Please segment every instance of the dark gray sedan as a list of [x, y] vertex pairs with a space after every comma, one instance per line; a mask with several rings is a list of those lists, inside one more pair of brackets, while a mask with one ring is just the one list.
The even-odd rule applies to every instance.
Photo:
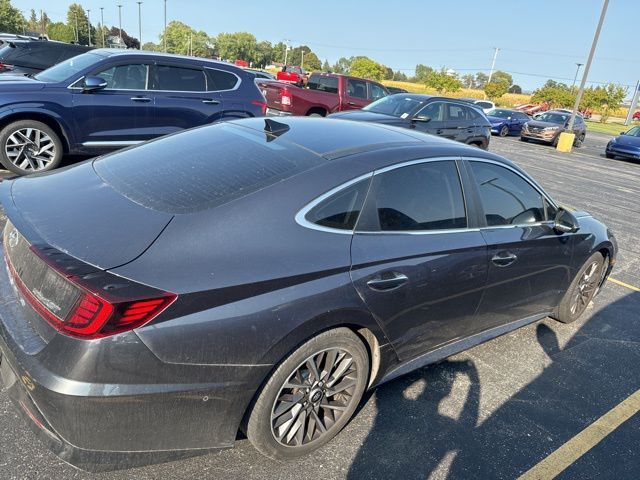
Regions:
[[63, 460], [84, 468], [170, 458], [177, 453], [232, 447], [240, 428], [260, 452], [277, 459], [288, 459], [312, 452], [335, 436], [353, 415], [365, 391], [398, 376], [545, 317], [571, 323], [581, 315], [608, 275], [616, 259], [616, 241], [604, 225], [588, 214], [560, 207], [534, 180], [510, 161], [479, 149], [405, 129], [327, 119], [291, 118], [281, 121], [248, 119], [194, 129], [50, 173], [1, 182], [0, 199], [8, 218], [2, 240], [4, 268], [0, 269], [0, 369], [5, 387], [30, 426]]

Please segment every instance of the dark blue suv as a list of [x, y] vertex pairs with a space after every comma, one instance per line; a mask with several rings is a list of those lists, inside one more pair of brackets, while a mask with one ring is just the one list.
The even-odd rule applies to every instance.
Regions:
[[92, 51], [67, 60], [32, 77], [0, 76], [0, 161], [5, 168], [19, 174], [50, 170], [59, 165], [63, 154], [96, 154], [145, 141], [159, 136], [218, 121], [265, 115], [266, 107], [264, 98], [254, 82], [252, 75], [230, 64], [203, 59], [139, 51], [102, 49]]

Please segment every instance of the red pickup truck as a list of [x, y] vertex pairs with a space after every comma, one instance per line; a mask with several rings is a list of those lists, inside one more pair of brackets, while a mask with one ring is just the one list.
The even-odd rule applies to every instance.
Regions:
[[256, 81], [267, 102], [267, 115], [280, 116], [296, 115], [301, 116], [324, 116], [335, 112], [354, 109], [360, 109], [372, 102], [389, 94], [384, 86], [374, 81], [342, 75], [323, 73], [312, 73], [305, 88], [277, 81]]
[[301, 86], [305, 84], [306, 78], [306, 74], [302, 68], [298, 66], [284, 66], [281, 71], [277, 72], [276, 78], [280, 81], [290, 83], [296, 84]]

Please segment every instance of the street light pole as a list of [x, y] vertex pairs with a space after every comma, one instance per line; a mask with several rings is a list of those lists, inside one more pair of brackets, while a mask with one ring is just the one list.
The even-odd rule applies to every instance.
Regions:
[[163, 48], [164, 52], [167, 52], [166, 39], [167, 19], [167, 0], [164, 0], [164, 22], [163, 43]]
[[76, 44], [79, 44], [79, 40], [78, 25], [77, 14], [74, 10], [75, 24], [76, 42]]
[[573, 83], [572, 88], [575, 87], [576, 82], [578, 74], [580, 69], [583, 64], [581, 63], [576, 63], [577, 67], [576, 74], [575, 74]]
[[105, 36], [104, 31], [105, 30], [104, 23], [104, 17], [103, 15], [104, 7], [100, 7], [101, 13], [101, 23], [102, 43], [102, 47], [105, 48], [106, 48]]
[[284, 61], [284, 65], [287, 66], [287, 59], [288, 55], [289, 45], [290, 40], [286, 39], [285, 40], [285, 52]]
[[586, 63], [581, 82], [576, 98], [574, 106], [567, 129], [570, 133], [572, 133], [575, 120], [582, 96], [583, 96], [585, 86], [588, 75], [597, 45], [602, 26], [605, 18], [609, 0], [604, 0], [604, 1], [601, 13], [588, 58]]
[[141, 51], [142, 47], [142, 42], [141, 23], [141, 4], [144, 2], [140, 1], [137, 1], [138, 6], [139, 20], [139, 48]]
[[121, 10], [122, 6], [120, 3], [118, 6], [117, 4], [119, 11], [119, 38], [121, 44], [122, 42], [122, 25]]
[[88, 33], [88, 43], [90, 47], [91, 45], [91, 32], [90, 13], [90, 9], [87, 9], [87, 15]]

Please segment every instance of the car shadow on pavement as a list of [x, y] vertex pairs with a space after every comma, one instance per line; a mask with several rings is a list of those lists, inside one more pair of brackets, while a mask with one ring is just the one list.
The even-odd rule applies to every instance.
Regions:
[[[535, 358], [545, 360], [537, 368], [542, 372], [518, 389], [497, 408], [500, 388], [515, 389], [508, 372], [498, 372], [485, 360], [505, 354], [513, 359], [514, 351], [490, 351], [491, 343], [391, 382], [378, 388], [374, 400], [377, 413], [374, 424], [349, 468], [348, 478], [457, 479], [515, 479], [630, 395], [640, 388], [640, 294], [633, 292], [601, 307], [566, 341], [568, 326], [548, 320], [533, 327], [541, 351]], [[616, 457], [606, 464], [579, 462], [564, 472], [568, 478], [637, 478], [640, 462], [637, 456], [605, 452], [605, 458]], [[638, 443], [640, 435], [628, 440]], [[522, 361], [526, 362], [527, 352], [523, 351]], [[483, 373], [492, 379], [483, 382]], [[499, 365], [510, 364], [500, 359]], [[466, 356], [469, 360], [456, 360]]]

